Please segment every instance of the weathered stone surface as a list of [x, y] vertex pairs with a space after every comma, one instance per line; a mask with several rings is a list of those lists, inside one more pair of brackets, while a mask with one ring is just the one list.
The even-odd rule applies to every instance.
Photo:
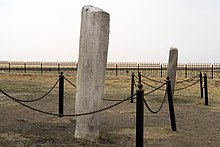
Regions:
[[[173, 91], [175, 87], [176, 75], [177, 68], [178, 56], [178, 49], [173, 47], [171, 47], [170, 50], [169, 54], [169, 58], [167, 70], [167, 76], [170, 78], [171, 82], [171, 88]], [[174, 95], [174, 90], [173, 92], [173, 97]]]
[[[108, 13], [98, 8], [91, 6], [85, 6], [82, 8], [81, 21], [80, 44], [79, 49], [78, 67], [77, 74], [76, 100], [75, 107], [75, 113], [80, 113], [91, 112], [100, 109], [102, 106], [102, 99], [104, 92], [104, 88], [106, 71], [107, 57], [109, 38], [109, 23], [110, 17]], [[96, 113], [94, 114], [77, 117], [76, 124], [75, 137], [78, 138], [92, 141], [96, 141], [99, 136], [100, 113]]]

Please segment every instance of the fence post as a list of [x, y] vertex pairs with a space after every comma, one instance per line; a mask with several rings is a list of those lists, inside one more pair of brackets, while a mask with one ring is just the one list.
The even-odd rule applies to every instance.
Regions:
[[138, 74], [140, 71], [140, 67], [138, 63]]
[[118, 65], [116, 63], [116, 77], [118, 74]]
[[161, 78], [163, 75], [163, 65], [161, 63]]
[[10, 67], [11, 63], [9, 61], [9, 68], [8, 69], [10, 74]]
[[24, 71], [26, 74], [26, 63], [24, 63]]
[[60, 72], [60, 63], [57, 63], [58, 67], [58, 75]]
[[214, 77], [214, 67], [212, 63], [212, 80]]
[[131, 78], [131, 101], [129, 102], [133, 103], [133, 99], [134, 89], [134, 76], [135, 76], [133, 71]]
[[167, 82], [166, 80], [167, 88], [168, 102], [169, 106], [170, 116], [171, 125], [172, 131], [177, 131], [176, 126], [175, 115], [174, 111], [173, 98], [171, 87], [171, 82], [169, 77], [167, 77]]
[[43, 72], [43, 63], [41, 63], [41, 75]]
[[141, 74], [142, 73], [138, 72], [138, 83], [141, 83]]
[[202, 72], [200, 72], [200, 86], [201, 98], [203, 98], [203, 79], [202, 81], [203, 77], [202, 76]]
[[185, 66], [185, 78], [187, 78], [187, 63]]
[[208, 106], [208, 90], [207, 77], [206, 72], [204, 75], [204, 83], [205, 97], [205, 105]]
[[136, 108], [136, 147], [143, 147], [143, 141], [144, 135], [143, 137], [144, 133], [143, 135], [144, 129], [144, 109], [143, 104], [144, 94], [144, 90], [142, 90], [143, 85], [140, 83], [138, 83], [138, 90], [136, 91], [137, 93]]
[[62, 71], [59, 76], [59, 117], [62, 117], [63, 115], [64, 100], [64, 76]]

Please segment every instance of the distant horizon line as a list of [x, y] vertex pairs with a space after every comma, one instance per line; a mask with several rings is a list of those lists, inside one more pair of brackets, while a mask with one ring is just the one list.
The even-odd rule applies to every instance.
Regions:
[[[13, 63], [17, 63], [15, 62], [20, 63], [78, 63], [78, 61], [57, 61], [53, 60], [45, 61], [34, 60], [30, 61], [32, 60], [26, 61], [28, 60], [24, 61], [26, 60], [0, 60], [0, 64]], [[150, 61], [107, 61], [107, 63], [144, 63], [159, 64], [165, 64], [168, 62], [164, 62]], [[180, 64], [220, 64], [220, 62], [177, 62]]]

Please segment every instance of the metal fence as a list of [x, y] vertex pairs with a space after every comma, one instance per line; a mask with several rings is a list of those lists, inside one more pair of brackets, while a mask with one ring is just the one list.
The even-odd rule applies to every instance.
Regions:
[[[58, 75], [61, 71], [67, 74], [76, 74], [77, 68], [77, 62], [30, 62], [0, 61], [0, 71], [5, 73], [43, 73], [58, 73]], [[108, 62], [107, 65], [107, 75], [113, 75], [118, 76], [123, 75], [127, 75], [131, 76], [132, 72], [136, 73], [141, 72], [143, 76], [144, 75], [152, 77], [166, 77], [167, 68], [167, 64], [165, 63], [152, 63], [144, 62], [140, 63], [134, 62]], [[213, 78], [219, 78], [220, 76], [220, 63], [211, 64], [209, 63], [189, 63], [187, 64], [183, 63], [179, 63], [178, 66], [177, 73], [177, 77], [184, 78], [192, 77], [196, 75], [200, 72], [207, 73], [208, 77]]]

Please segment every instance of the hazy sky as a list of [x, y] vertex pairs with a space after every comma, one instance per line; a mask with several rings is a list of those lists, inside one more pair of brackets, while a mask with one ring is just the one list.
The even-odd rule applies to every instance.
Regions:
[[81, 10], [82, 6], [87, 5], [91, 5], [96, 6], [110, 13], [110, 36], [108, 57], [108, 61], [160, 62], [168, 62], [169, 47], [173, 46], [177, 47], [179, 51], [179, 62], [185, 63], [196, 62], [220, 63], [220, 0], [0, 0], [0, 60], [12, 61], [16, 60], [25, 61], [78, 61], [78, 56]]

